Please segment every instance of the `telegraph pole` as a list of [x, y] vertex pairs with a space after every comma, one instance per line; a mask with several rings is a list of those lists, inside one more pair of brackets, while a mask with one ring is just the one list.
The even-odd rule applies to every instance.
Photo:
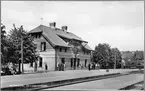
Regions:
[[23, 29], [21, 25], [21, 58], [22, 70], [22, 75], [24, 73], [23, 60], [23, 38], [22, 31]]
[[114, 65], [114, 69], [116, 69], [116, 50], [115, 52], [115, 60], [113, 61], [115, 61]]

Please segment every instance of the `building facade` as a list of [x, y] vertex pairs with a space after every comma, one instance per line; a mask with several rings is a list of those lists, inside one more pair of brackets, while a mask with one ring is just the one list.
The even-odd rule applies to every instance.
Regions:
[[34, 69], [38, 71], [42, 71], [46, 70], [51, 71], [57, 70], [59, 64], [61, 63], [65, 65], [65, 70], [74, 69], [79, 69], [81, 64], [81, 67], [86, 68], [88, 64], [91, 60], [91, 53], [92, 49], [88, 46], [88, 42], [83, 40], [79, 37], [72, 33], [67, 31], [67, 26], [62, 26], [62, 29], [56, 28], [56, 24], [54, 21], [52, 24], [51, 22], [49, 27], [47, 26], [41, 25], [35, 28], [29, 32], [32, 37], [33, 35], [34, 39], [34, 43], [36, 44], [39, 57], [37, 61], [33, 63], [27, 64], [24, 65], [24, 70], [29, 70], [33, 71]]

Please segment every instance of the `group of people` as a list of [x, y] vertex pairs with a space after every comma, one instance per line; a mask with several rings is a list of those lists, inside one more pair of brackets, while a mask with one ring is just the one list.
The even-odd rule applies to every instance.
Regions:
[[64, 63], [58, 63], [57, 66], [58, 71], [64, 71], [65, 65]]
[[88, 64], [88, 68], [89, 72], [91, 70], [99, 69], [100, 67], [100, 65], [96, 63], [90, 63]]
[[18, 71], [15, 66], [10, 66], [9, 65], [2, 67], [2, 70], [1, 70], [4, 76], [5, 75], [15, 75], [19, 72]]
[[[96, 63], [89, 63], [88, 66], [88, 70], [93, 70], [101, 68], [100, 67], [100, 65]], [[57, 70], [60, 71], [64, 71], [65, 65], [64, 63], [58, 63], [57, 66]], [[79, 67], [82, 69], [83, 67], [80, 63]]]

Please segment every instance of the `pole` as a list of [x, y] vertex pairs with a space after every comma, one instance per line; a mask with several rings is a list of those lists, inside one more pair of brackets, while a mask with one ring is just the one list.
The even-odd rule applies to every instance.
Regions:
[[21, 57], [22, 69], [22, 75], [24, 73], [23, 60], [23, 38], [22, 33], [23, 27], [21, 25]]
[[114, 65], [114, 69], [116, 69], [116, 50], [115, 52], [115, 60], [113, 61], [115, 61]]
[[23, 64], [23, 39], [21, 37], [21, 57], [22, 69], [22, 75], [24, 71]]
[[74, 65], [74, 69], [76, 69], [76, 55], [75, 53]]

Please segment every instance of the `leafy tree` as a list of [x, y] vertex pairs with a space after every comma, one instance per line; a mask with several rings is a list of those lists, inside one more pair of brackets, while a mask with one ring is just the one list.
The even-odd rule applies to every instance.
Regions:
[[[33, 42], [33, 39], [26, 30], [23, 29], [23, 26], [19, 27], [21, 28], [16, 28], [14, 24], [13, 27], [14, 25], [14, 29], [10, 30], [10, 32], [8, 36], [9, 36], [9, 39], [11, 43], [11, 50], [13, 50], [12, 53], [12, 55], [10, 59], [11, 59], [12, 63], [19, 64], [19, 70], [20, 72], [21, 55], [21, 43], [23, 40], [23, 62], [25, 63], [29, 63], [34, 62], [37, 58], [38, 56], [36, 54], [36, 46]], [[22, 37], [22, 41], [21, 39]]]
[[104, 43], [102, 44], [98, 44], [95, 48], [95, 52], [93, 54], [93, 60], [95, 63], [99, 63], [101, 66], [101, 68], [114, 68], [115, 58], [116, 56], [116, 65], [117, 63], [116, 67], [119, 68], [119, 65], [121, 68], [121, 59], [122, 61], [121, 52], [116, 48], [110, 48], [112, 47], [108, 44]]
[[109, 66], [109, 62], [111, 53], [111, 49], [109, 44], [103, 43], [105, 44], [97, 44], [99, 45], [95, 47], [95, 52], [93, 54], [93, 60], [95, 63], [99, 63], [101, 66], [101, 68], [106, 68], [106, 66]]
[[144, 56], [144, 52], [142, 51], [135, 51], [132, 58], [132, 64], [135, 64], [130, 66], [134, 67], [138, 67], [136, 68], [144, 67], [142, 66], [143, 64]]
[[4, 26], [1, 22], [1, 61], [2, 65], [4, 65], [8, 63], [8, 58], [9, 44], [10, 44], [6, 35], [5, 36], [6, 33], [5, 28], [5, 24]]
[[122, 60], [121, 53], [118, 48], [112, 48], [111, 51], [112, 53], [111, 60], [113, 63], [114, 65], [115, 63], [116, 60], [116, 68], [121, 68], [121, 62]]
[[143, 51], [135, 51], [135, 52], [132, 58], [133, 61], [142, 60], [144, 60], [144, 55]]

